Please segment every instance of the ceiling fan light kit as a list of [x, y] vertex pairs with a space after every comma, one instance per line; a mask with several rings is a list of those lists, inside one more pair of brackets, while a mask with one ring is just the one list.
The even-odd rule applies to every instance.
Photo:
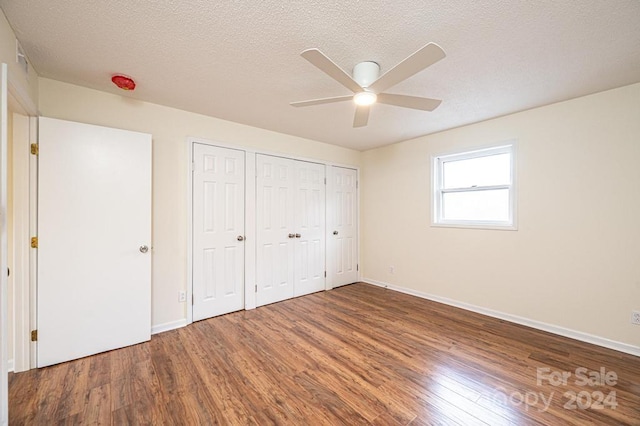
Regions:
[[356, 105], [363, 106], [367, 106], [371, 105], [375, 103], [377, 99], [377, 95], [374, 93], [367, 90], [354, 94], [353, 100]]
[[360, 62], [354, 67], [352, 77], [332, 61], [318, 49], [309, 49], [302, 52], [301, 56], [319, 69], [354, 93], [353, 95], [316, 99], [290, 103], [295, 107], [301, 107], [352, 100], [357, 106], [353, 123], [353, 127], [362, 127], [368, 124], [369, 106], [377, 102], [401, 107], [426, 111], [432, 111], [440, 105], [441, 100], [405, 95], [382, 93], [387, 89], [423, 70], [442, 59], [447, 55], [436, 43], [429, 43], [380, 76], [380, 67], [378, 63], [371, 61]]

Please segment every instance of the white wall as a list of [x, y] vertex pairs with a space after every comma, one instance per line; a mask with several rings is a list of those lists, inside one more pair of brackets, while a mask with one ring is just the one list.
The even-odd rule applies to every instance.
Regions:
[[84, 88], [48, 79], [39, 79], [39, 108], [43, 116], [151, 133], [153, 137], [153, 221], [152, 324], [156, 327], [186, 318], [186, 304], [178, 302], [178, 291], [185, 289], [187, 272], [186, 250], [187, 233], [186, 178], [187, 174], [186, 141], [188, 135], [222, 142], [292, 155], [358, 166], [362, 153], [352, 150], [230, 122], [154, 104], [129, 99], [121, 96]]
[[[640, 326], [630, 324], [631, 309], [640, 310], [640, 83], [629, 86], [527, 111], [365, 152], [363, 156], [361, 214], [363, 276], [369, 279], [589, 334], [640, 347]], [[440, 228], [430, 226], [430, 156], [455, 149], [485, 145], [512, 139], [518, 139], [518, 231], [508, 231]], [[395, 274], [389, 274], [389, 266], [395, 266]]]

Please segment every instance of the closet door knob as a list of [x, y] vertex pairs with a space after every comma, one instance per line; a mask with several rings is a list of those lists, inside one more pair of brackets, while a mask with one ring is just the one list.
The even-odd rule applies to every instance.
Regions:
[[295, 238], [295, 234], [291, 233], [289, 233], [288, 236], [288, 238]]
[[334, 232], [333, 230], [333, 235], [338, 235], [339, 232], [336, 230]]
[[237, 238], [238, 241], [244, 241], [245, 238], [243, 237], [245, 236], [239, 235]]
[[295, 234], [295, 238], [300, 238], [301, 236], [301, 234], [297, 233]]

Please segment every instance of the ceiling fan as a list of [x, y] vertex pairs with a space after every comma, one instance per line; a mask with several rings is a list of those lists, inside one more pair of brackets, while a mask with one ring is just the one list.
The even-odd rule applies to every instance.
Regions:
[[352, 91], [354, 95], [341, 96], [309, 100], [289, 103], [295, 107], [301, 107], [352, 100], [356, 103], [356, 109], [353, 127], [362, 127], [367, 125], [368, 121], [370, 106], [376, 102], [403, 107], [427, 111], [432, 111], [440, 105], [441, 100], [397, 94], [382, 93], [387, 89], [423, 70], [442, 59], [447, 55], [436, 43], [429, 43], [380, 76], [380, 67], [376, 62], [368, 61], [358, 63], [353, 70], [353, 77], [348, 74], [319, 50], [314, 48], [303, 51], [301, 56], [341, 84]]

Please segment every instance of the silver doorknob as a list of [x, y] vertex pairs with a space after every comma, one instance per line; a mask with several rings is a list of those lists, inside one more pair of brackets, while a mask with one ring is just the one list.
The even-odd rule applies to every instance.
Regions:
[[338, 235], [338, 231], [336, 229], [334, 232], [333, 230], [333, 235]]
[[142, 253], [147, 253], [149, 249], [148, 246], [144, 245], [143, 245], [139, 247], [139, 251]]
[[237, 238], [238, 241], [244, 241], [245, 237], [241, 235], [240, 234]]
[[295, 238], [301, 238], [301, 234], [297, 233], [295, 234]]
[[289, 233], [288, 236], [288, 238], [295, 238], [295, 234], [291, 233]]

